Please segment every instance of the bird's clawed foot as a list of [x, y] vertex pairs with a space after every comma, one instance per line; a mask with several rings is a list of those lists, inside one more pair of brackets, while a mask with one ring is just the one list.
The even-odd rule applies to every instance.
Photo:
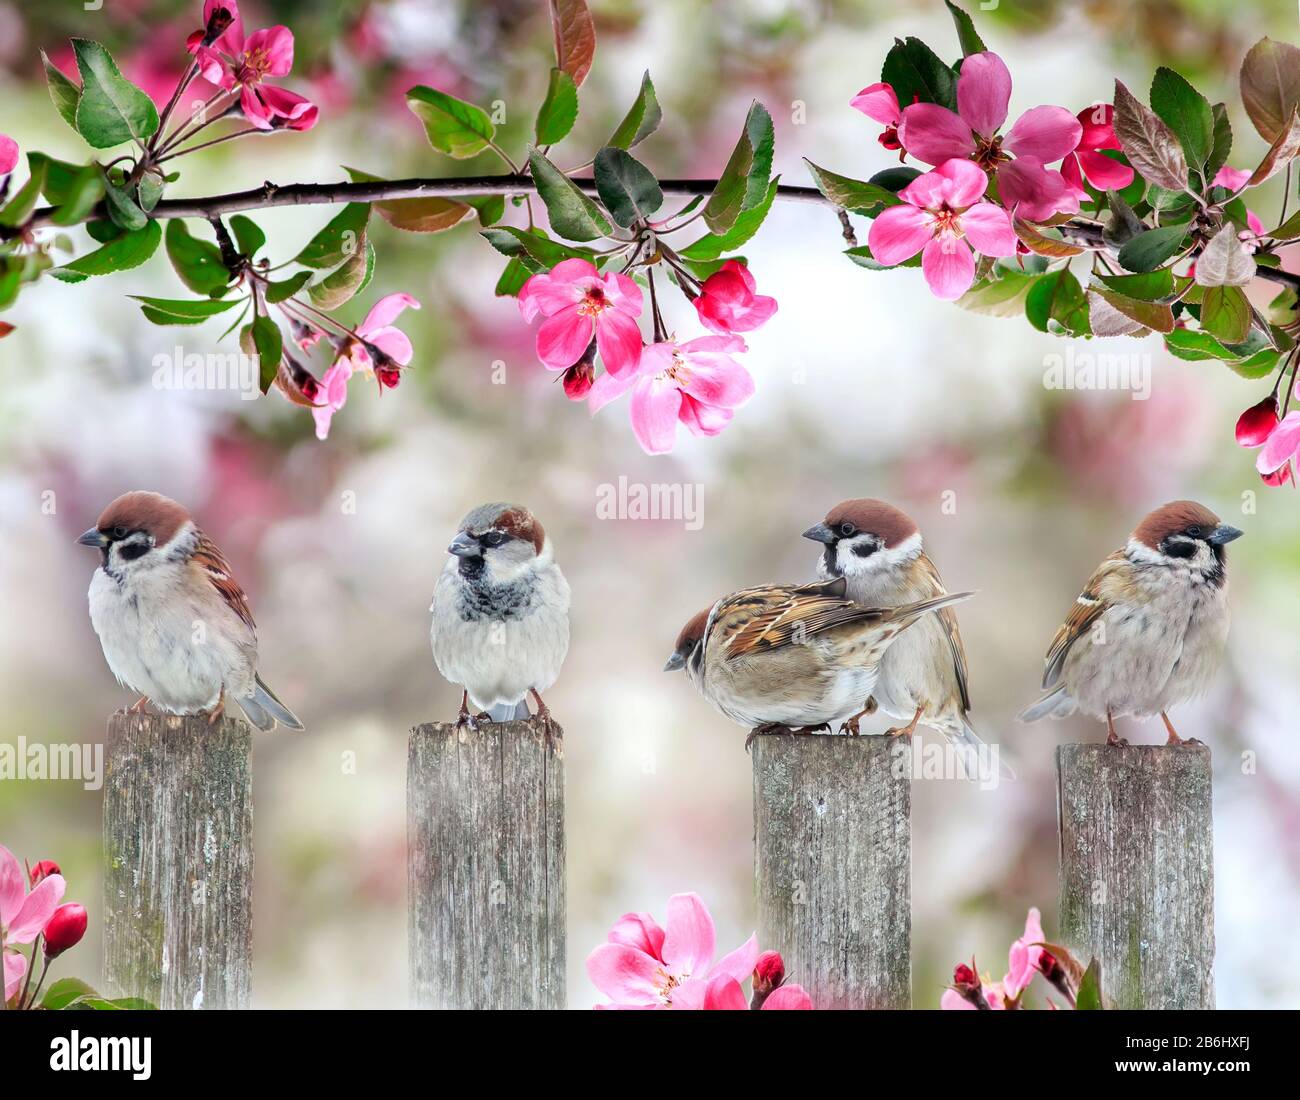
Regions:
[[529, 689], [537, 708], [534, 718], [541, 723], [547, 744], [559, 755], [561, 751], [563, 737], [561, 728], [555, 721], [550, 711], [538, 692], [534, 689]]
[[458, 731], [469, 730], [474, 732], [477, 728], [477, 723], [480, 718], [485, 717], [485, 715], [472, 716], [469, 711], [467, 691], [463, 691], [461, 705], [455, 725]]
[[225, 713], [224, 696], [224, 691], [216, 704], [208, 714], [207, 723], [210, 727], [217, 725], [222, 719]]
[[891, 728], [885, 731], [886, 735], [892, 737], [911, 736], [914, 732], [921, 716], [924, 710], [924, 706], [918, 706], [912, 720], [905, 726]]
[[879, 706], [874, 698], [869, 696], [862, 710], [846, 719], [841, 725], [839, 733], [855, 737], [860, 735], [859, 723], [861, 718], [873, 714]]
[[1119, 737], [1114, 726], [1113, 718], [1108, 709], [1106, 717], [1108, 732], [1106, 744], [1113, 747], [1128, 747], [1128, 741]]
[[1190, 744], [1201, 744], [1197, 739], [1183, 739], [1178, 735], [1166, 713], [1162, 711], [1161, 717], [1167, 729], [1168, 737], [1166, 744], [1172, 746], [1180, 746]]
[[791, 727], [780, 723], [770, 722], [753, 727], [744, 742], [744, 750], [749, 753], [753, 740], [759, 736], [777, 735], [795, 732]]
[[148, 696], [141, 695], [139, 699], [126, 710], [131, 714], [141, 714], [145, 712], [151, 701]]

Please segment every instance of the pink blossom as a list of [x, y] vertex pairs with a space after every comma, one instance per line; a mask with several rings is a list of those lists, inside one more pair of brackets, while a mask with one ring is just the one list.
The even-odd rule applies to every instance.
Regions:
[[864, 88], [850, 100], [850, 105], [886, 127], [878, 137], [881, 146], [891, 151], [903, 148], [899, 140], [898, 127], [901, 120], [901, 109], [894, 89], [887, 83], [877, 83]]
[[1017, 1000], [1039, 970], [1045, 953], [1044, 948], [1035, 945], [1045, 940], [1041, 924], [1041, 916], [1038, 908], [1031, 908], [1028, 912], [1023, 935], [1012, 944], [1009, 953], [1009, 970], [1002, 983], [1002, 987], [1008, 999]]
[[23, 868], [8, 849], [0, 844], [0, 943], [7, 946], [32, 942], [41, 932], [62, 899], [66, 886], [64, 878], [58, 874], [48, 875], [28, 893]]
[[1300, 448], [1300, 411], [1291, 411], [1284, 416], [1268, 437], [1257, 457], [1257, 470], [1263, 475], [1272, 475], [1284, 467], [1295, 458]]
[[[706, 988], [702, 1008], [706, 1010], [748, 1010], [750, 1006], [746, 999], [740, 982], [730, 975], [722, 974], [710, 979]], [[810, 997], [800, 985], [782, 985], [767, 996], [760, 1007], [764, 1010], [809, 1010], [813, 1008]]]
[[[407, 366], [413, 356], [413, 348], [408, 337], [391, 323], [405, 308], [420, 309], [420, 303], [407, 293], [394, 293], [378, 300], [355, 331], [358, 340], [349, 337], [343, 349], [321, 379], [317, 407], [312, 409], [317, 438], [323, 440], [327, 438], [333, 416], [346, 402], [348, 384], [355, 370], [392, 371], [392, 364]], [[396, 384], [391, 375], [385, 383], [381, 374], [381, 382], [391, 386]], [[371, 351], [377, 351], [382, 360], [377, 365]]]
[[668, 453], [674, 448], [679, 421], [697, 436], [717, 436], [732, 419], [733, 410], [749, 399], [755, 390], [751, 375], [732, 356], [747, 349], [742, 339], [736, 336], [715, 335], [700, 337], [682, 344], [670, 339], [645, 348], [636, 371], [620, 376], [606, 371], [592, 386], [588, 400], [593, 414], [631, 388], [630, 416], [634, 434], [647, 454]]
[[12, 173], [17, 164], [19, 156], [19, 147], [13, 139], [6, 135], [0, 133], [0, 178]]
[[229, 91], [238, 90], [242, 112], [254, 127], [266, 130], [281, 128], [308, 130], [317, 122], [318, 110], [310, 101], [294, 92], [264, 83], [268, 77], [284, 77], [293, 68], [294, 40], [291, 30], [281, 25], [255, 31], [245, 39], [242, 23], [236, 4], [227, 0], [208, 0], [204, 7], [205, 26], [210, 26], [214, 14], [226, 8], [232, 18], [228, 28], [208, 46], [192, 35], [189, 44], [196, 54], [196, 59], [204, 79]]
[[1098, 104], [1081, 111], [1076, 117], [1083, 128], [1076, 147], [1064, 160], [1061, 167], [1061, 175], [1081, 202], [1090, 197], [1082, 184], [1085, 178], [1099, 190], [1119, 190], [1131, 184], [1135, 175], [1132, 168], [1104, 155], [1101, 150], [1121, 150], [1121, 145], [1113, 130], [1113, 106], [1109, 104]]
[[1262, 401], [1244, 411], [1240, 416], [1235, 427], [1235, 439], [1241, 447], [1252, 448], [1262, 446], [1277, 427], [1279, 422], [1277, 397], [1271, 395]]
[[6, 1003], [10, 1002], [18, 993], [22, 985], [27, 967], [27, 959], [19, 953], [6, 950], [3, 953], [3, 996]]
[[669, 898], [666, 928], [661, 928], [649, 914], [627, 914], [614, 925], [605, 943], [598, 946], [587, 959], [587, 971], [593, 983], [613, 1002], [597, 1007], [623, 1009], [703, 1008], [710, 981], [720, 976], [729, 977], [739, 983], [749, 977], [758, 956], [756, 936], [714, 964], [715, 936], [714, 922], [698, 894], [684, 893]]
[[1212, 182], [1213, 186], [1222, 187], [1233, 193], [1240, 191], [1248, 181], [1252, 174], [1251, 170], [1239, 170], [1223, 165], [1218, 171]]
[[898, 135], [906, 152], [929, 164], [940, 165], [953, 158], [971, 159], [981, 168], [996, 175], [1002, 205], [1033, 221], [1045, 220], [1058, 212], [1077, 213], [1079, 203], [1061, 173], [1044, 167], [1076, 151], [1083, 127], [1064, 107], [1038, 106], [1022, 114], [1004, 138], [998, 134], [1007, 118], [1012, 82], [1004, 61], [992, 51], [965, 57], [957, 83], [958, 112], [934, 103], [914, 103], [903, 110]]
[[960, 297], [974, 281], [975, 265], [971, 246], [987, 255], [1001, 257], [1015, 255], [1017, 241], [1007, 212], [982, 198], [988, 181], [983, 171], [969, 160], [952, 159], [915, 179], [898, 193], [905, 203], [885, 209], [872, 223], [868, 240], [873, 257], [885, 266], [900, 263], [921, 251], [923, 273], [934, 295], [949, 301]]
[[540, 314], [546, 318], [537, 331], [536, 348], [540, 360], [550, 370], [565, 370], [583, 357], [594, 335], [598, 351], [609, 375], [630, 377], [636, 370], [643, 344], [637, 320], [642, 310], [642, 292], [633, 280], [622, 274], [601, 275], [592, 263], [582, 258], [571, 258], [558, 263], [550, 272], [535, 274], [526, 281], [517, 297], [524, 320], [530, 323]]
[[722, 267], [707, 278], [702, 285], [700, 294], [693, 301], [702, 325], [716, 333], [723, 334], [752, 331], [762, 326], [778, 309], [775, 298], [755, 294], [755, 281], [747, 266], [734, 260], [728, 260]]

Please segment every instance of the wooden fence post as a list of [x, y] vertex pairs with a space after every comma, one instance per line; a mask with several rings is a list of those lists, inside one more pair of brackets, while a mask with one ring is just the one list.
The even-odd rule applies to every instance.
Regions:
[[250, 1006], [252, 939], [251, 899], [253, 870], [252, 831], [251, 728], [230, 716], [211, 726], [205, 716], [185, 717], [119, 712], [109, 718], [103, 810], [103, 838], [106, 867], [104, 887], [104, 984], [110, 995], [143, 997], [161, 1009], [236, 1009]]
[[496, 724], [483, 720], [474, 731], [440, 723], [420, 725], [410, 732], [407, 781], [409, 966], [412, 1002], [418, 1007], [480, 1009], [563, 1008], [566, 1004], [566, 844], [564, 832], [564, 767], [562, 754], [545, 743], [540, 723], [532, 720]]
[[788, 735], [756, 737], [752, 747], [755, 836], [755, 873], [761, 946], [782, 952], [789, 980], [804, 985], [817, 1009], [910, 1008], [910, 768], [896, 766], [895, 739], [875, 736]]
[[1213, 851], [1211, 761], [1207, 746], [1068, 744], [1058, 746], [1058, 814], [1060, 834], [1060, 914], [1062, 942], [1086, 960], [1091, 953], [1100, 960], [1103, 993], [1116, 1008], [1183, 1009], [1214, 1008]]

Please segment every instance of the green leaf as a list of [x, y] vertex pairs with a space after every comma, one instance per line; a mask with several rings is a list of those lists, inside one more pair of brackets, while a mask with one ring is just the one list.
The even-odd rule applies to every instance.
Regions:
[[547, 92], [537, 116], [535, 124], [535, 137], [537, 146], [548, 146], [560, 142], [571, 130], [578, 116], [578, 101], [577, 88], [571, 76], [562, 69], [552, 68]]
[[1097, 958], [1092, 958], [1080, 982], [1075, 1001], [1075, 1010], [1100, 1010], [1104, 1008], [1102, 997], [1100, 964]]
[[1239, 238], [1236, 225], [1229, 223], [1221, 227], [1206, 245], [1197, 259], [1195, 278], [1200, 286], [1245, 286], [1254, 278], [1256, 267], [1255, 262]]
[[1091, 292], [1103, 300], [1114, 310], [1145, 328], [1164, 333], [1172, 332], [1175, 323], [1171, 307], [1166, 304], [1133, 298], [1104, 285], [1094, 284], [1089, 288]]
[[152, 171], [146, 171], [142, 175], [137, 185], [136, 195], [140, 208], [147, 213], [152, 212], [161, 198], [165, 188], [166, 182], [160, 172]]
[[1172, 268], [1160, 268], [1152, 272], [1118, 276], [1101, 274], [1097, 276], [1104, 285], [1130, 298], [1147, 301], [1156, 301], [1169, 298], [1174, 294], [1174, 284]]
[[934, 103], [956, 110], [956, 75], [921, 39], [910, 37], [902, 41], [897, 41], [887, 54], [882, 67], [881, 80], [893, 88], [901, 105], [909, 105], [914, 101]]
[[972, 312], [999, 317], [1014, 317], [1022, 314], [1027, 296], [1038, 279], [1044, 277], [998, 267], [996, 276], [978, 282], [957, 301], [957, 305]]
[[374, 249], [367, 240], [365, 247], [355, 253], [339, 267], [319, 282], [308, 286], [308, 293], [314, 305], [327, 312], [336, 309], [352, 298], [366, 281], [374, 261]]
[[72, 43], [82, 81], [82, 92], [76, 109], [75, 124], [79, 133], [94, 148], [109, 148], [133, 140], [143, 143], [158, 129], [159, 120], [157, 109], [148, 95], [123, 77], [109, 52], [99, 43], [87, 39], [73, 38]]
[[1145, 180], [1172, 191], [1181, 191], [1187, 184], [1188, 168], [1180, 143], [1169, 128], [1156, 114], [1136, 99], [1121, 81], [1116, 79], [1113, 122], [1114, 130], [1130, 163]]
[[1245, 359], [1227, 360], [1226, 365], [1238, 375], [1249, 380], [1258, 380], [1269, 376], [1274, 372], [1281, 357], [1281, 353], [1271, 349], [1265, 349]]
[[1167, 124], [1179, 140], [1187, 161], [1200, 172], [1207, 163], [1213, 150], [1215, 125], [1213, 110], [1208, 100], [1183, 77], [1170, 68], [1160, 66], [1155, 73], [1150, 94], [1152, 108], [1158, 117]]
[[[529, 163], [540, 196], [545, 204], [551, 225], [560, 236], [573, 241], [587, 241], [610, 235], [613, 227], [597, 204], [543, 154], [534, 148], [529, 150]], [[652, 176], [649, 182], [657, 189]]]
[[922, 174], [919, 170], [910, 166], [898, 165], [874, 174], [868, 181], [872, 184], [878, 186], [896, 194]]
[[734, 223], [742, 211], [758, 205], [766, 195], [774, 150], [774, 131], [771, 117], [762, 104], [754, 100], [747, 115], [744, 129], [719, 179], [704, 208], [702, 217], [711, 231], [718, 234], [725, 233]]
[[76, 117], [77, 108], [81, 95], [81, 89], [50, 61], [43, 49], [40, 54], [44, 68], [50, 97], [59, 114], [70, 127], [77, 128]]
[[30, 216], [35, 208], [44, 187], [47, 168], [46, 162], [29, 160], [32, 172], [26, 183], [17, 191], [0, 212], [0, 226], [15, 227], [23, 224]]
[[142, 296], [130, 296], [141, 303], [144, 316], [152, 322], [161, 325], [196, 325], [239, 304], [243, 299], [233, 298], [224, 300], [204, 299], [166, 299]]
[[493, 225], [501, 220], [505, 211], [505, 199], [503, 195], [488, 195], [466, 199], [467, 203], [477, 212], [480, 225], [486, 227]]
[[1185, 223], [1148, 230], [1133, 238], [1121, 248], [1117, 259], [1126, 270], [1134, 272], [1148, 272], [1153, 271], [1179, 252], [1187, 235], [1188, 227]]
[[1214, 124], [1214, 137], [1212, 150], [1204, 171], [1204, 178], [1207, 183], [1212, 182], [1218, 172], [1226, 163], [1231, 152], [1233, 141], [1233, 134], [1226, 104], [1217, 102], [1212, 109]]
[[112, 221], [121, 228], [129, 231], [141, 229], [148, 221], [147, 215], [141, 210], [127, 188], [115, 186], [105, 175], [105, 204]]
[[259, 362], [260, 386], [262, 392], [266, 393], [274, 381], [279, 368], [283, 347], [283, 339], [281, 331], [274, 321], [265, 316], [259, 316], [241, 330], [240, 339], [241, 348], [247, 356], [257, 354]]
[[804, 158], [816, 185], [821, 193], [831, 202], [847, 210], [874, 217], [886, 206], [896, 205], [901, 202], [894, 191], [876, 183], [856, 180], [827, 170]]
[[902, 268], [915, 268], [921, 266], [922, 257], [920, 253], [908, 259], [892, 265], [886, 265], [876, 261], [871, 252], [869, 246], [862, 245], [848, 248], [844, 250], [844, 254], [860, 267], [876, 271], [887, 271]]
[[270, 282], [267, 286], [265, 292], [265, 300], [271, 304], [277, 304], [294, 296], [308, 283], [313, 276], [312, 271], [300, 271], [281, 281]]
[[62, 978], [52, 983], [46, 990], [41, 1001], [41, 1008], [48, 1010], [61, 1010], [82, 996], [97, 996], [96, 991], [82, 980], [75, 978]]
[[495, 295], [499, 297], [516, 297], [531, 273], [518, 258], [511, 258], [507, 263], [500, 276], [494, 290]]
[[488, 114], [477, 106], [427, 86], [417, 85], [406, 93], [408, 107], [423, 122], [430, 144], [437, 150], [457, 159], [466, 159], [484, 151], [495, 137], [495, 128]]
[[738, 217], [732, 227], [724, 234], [707, 234], [678, 252], [683, 258], [698, 262], [704, 262], [716, 259], [724, 253], [738, 248], [751, 239], [761, 226], [770, 210], [777, 193], [779, 176], [772, 180], [766, 197], [760, 205], [744, 212]]
[[662, 113], [649, 72], [645, 71], [637, 98], [606, 144], [617, 148], [630, 149], [656, 130], [662, 119]]
[[1284, 130], [1292, 115], [1300, 105], [1300, 49], [1290, 44], [1277, 42], [1265, 37], [1253, 46], [1244, 59], [1240, 74], [1240, 88], [1243, 105], [1256, 129], [1265, 140], [1272, 144]]
[[193, 237], [183, 219], [175, 218], [168, 221], [165, 240], [167, 254], [178, 276], [188, 289], [199, 294], [216, 297], [223, 293], [232, 276], [223, 262], [220, 250], [215, 243]]
[[122, 234], [104, 244], [98, 249], [67, 264], [51, 270], [50, 275], [67, 282], [78, 282], [89, 276], [96, 276], [137, 267], [147, 261], [156, 250], [162, 237], [162, 229], [156, 221], [150, 221], [143, 229]]
[[965, 57], [975, 53], [985, 52], [987, 48], [976, 30], [972, 19], [970, 15], [950, 0], [945, 1], [956, 26], [960, 46]]
[[1300, 211], [1299, 209], [1277, 228], [1268, 232], [1266, 236], [1281, 241], [1290, 241], [1300, 238]]
[[265, 234], [261, 228], [249, 218], [241, 214], [231, 216], [230, 226], [240, 253], [248, 259], [254, 258], [259, 250], [263, 247], [266, 241]]
[[87, 217], [104, 194], [105, 182], [100, 165], [93, 163], [83, 166], [72, 165], [46, 157], [42, 154], [29, 154], [29, 162], [33, 164], [33, 175], [36, 170], [34, 162], [38, 157], [46, 162], [44, 193], [49, 202], [58, 208], [51, 219], [54, 224], [63, 225], [77, 224]]
[[605, 146], [596, 155], [593, 167], [596, 188], [605, 207], [615, 223], [625, 228], [640, 220], [647, 220], [662, 207], [663, 194], [655, 177], [648, 169], [623, 149]]
[[1025, 299], [1025, 315], [1032, 325], [1043, 332], [1060, 333], [1062, 329], [1069, 336], [1081, 336], [1090, 334], [1089, 310], [1084, 289], [1067, 267], [1038, 278], [1029, 289]]
[[1238, 343], [1246, 339], [1249, 332], [1252, 316], [1250, 306], [1243, 290], [1238, 286], [1211, 286], [1205, 288], [1202, 300], [1200, 318], [1201, 327], [1226, 343]]
[[363, 203], [349, 203], [323, 228], [313, 237], [294, 259], [300, 265], [320, 270], [332, 269], [361, 250], [370, 214], [370, 205]]
[[482, 230], [481, 234], [500, 254], [517, 259], [532, 272], [548, 270], [564, 259], [581, 258], [598, 265], [604, 258], [596, 257], [590, 250], [573, 248], [550, 239], [539, 229], [529, 231], [513, 226], [505, 225]]
[[[390, 225], [405, 232], [423, 233], [441, 232], [458, 224], [468, 216], [473, 204], [489, 202], [496, 198], [504, 204], [502, 196], [489, 196], [464, 202], [440, 196], [431, 196], [375, 202], [369, 205]], [[347, 171], [355, 182], [382, 182], [382, 178], [348, 166]]]
[[1176, 328], [1165, 336], [1165, 346], [1175, 357], [1188, 361], [1214, 360], [1226, 362], [1236, 358], [1221, 341], [1206, 331], [1186, 328]]

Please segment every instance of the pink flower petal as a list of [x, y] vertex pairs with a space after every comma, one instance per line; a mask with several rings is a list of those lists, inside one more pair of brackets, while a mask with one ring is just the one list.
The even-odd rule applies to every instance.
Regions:
[[936, 168], [913, 180], [900, 194], [906, 201], [931, 209], [946, 207], [955, 210], [961, 210], [982, 199], [987, 188], [988, 180], [983, 170], [969, 160], [955, 158], [946, 161]]
[[538, 328], [536, 340], [537, 354], [542, 363], [552, 370], [563, 370], [579, 360], [591, 342], [593, 325], [591, 318], [580, 313], [577, 304], [571, 305], [548, 317]]
[[728, 976], [739, 982], [744, 982], [752, 975], [760, 953], [756, 933], [738, 948], [724, 956], [711, 969], [708, 976], [712, 979], [720, 975]]
[[712, 437], [717, 435], [728, 426], [734, 415], [731, 409], [720, 406], [706, 405], [683, 393], [678, 416], [680, 422], [694, 435], [701, 437]]
[[911, 205], [899, 205], [885, 209], [873, 222], [868, 233], [868, 242], [873, 258], [879, 263], [890, 266], [911, 258], [931, 240], [933, 235], [932, 220], [923, 210]]
[[1072, 154], [1063, 160], [1060, 170], [1062, 175], [1071, 191], [1081, 202], [1087, 200], [1089, 196], [1085, 188], [1078, 155]]
[[640, 328], [635, 318], [619, 309], [606, 309], [596, 317], [596, 331], [597, 347], [602, 361], [607, 371], [616, 375], [630, 374], [636, 371], [642, 352], [642, 340]]
[[636, 371], [628, 372], [620, 377], [606, 371], [596, 378], [587, 396], [589, 412], [593, 415], [608, 404], [624, 394], [636, 381], [640, 374]]
[[1113, 130], [1113, 105], [1101, 102], [1085, 109], [1076, 116], [1082, 128], [1078, 147], [1087, 150], [1113, 149], [1118, 150], [1122, 148]]
[[3, 951], [3, 996], [6, 1003], [13, 999], [20, 991], [27, 967], [27, 959], [16, 952]]
[[660, 993], [663, 977], [659, 963], [644, 952], [620, 943], [604, 943], [595, 948], [586, 960], [587, 973], [593, 984], [605, 995], [621, 1006], [656, 1005], [662, 1002]]
[[60, 875], [51, 875], [44, 879], [24, 898], [22, 903], [6, 924], [5, 944], [29, 944], [39, 935], [61, 901], [66, 888], [65, 879]]
[[976, 1010], [976, 1007], [954, 990], [946, 989], [941, 997], [940, 1006], [941, 1010]]
[[407, 293], [398, 292], [390, 294], [380, 299], [374, 304], [356, 331], [364, 337], [377, 330], [389, 326], [404, 309], [409, 308], [417, 310], [421, 308], [419, 302]]
[[263, 65], [267, 75], [274, 77], [286, 76], [292, 69], [294, 54], [294, 40], [292, 32], [282, 24], [256, 31], [248, 37], [244, 47], [245, 53], [264, 55]]
[[665, 933], [649, 913], [626, 913], [616, 922], [607, 937], [609, 942], [618, 943], [637, 949], [656, 959], [662, 959], [662, 946]]
[[[678, 415], [684, 398], [680, 390], [670, 382], [657, 378], [640, 378], [633, 388], [630, 403], [630, 417], [634, 435], [647, 454], [669, 454], [675, 445]], [[668, 940], [665, 942], [665, 960], [667, 960]]]
[[953, 158], [968, 158], [975, 150], [975, 142], [969, 124], [949, 109], [936, 104], [916, 103], [904, 108], [898, 130], [899, 140], [907, 153], [926, 163], [937, 165]]
[[1018, 240], [1013, 230], [1010, 217], [1007, 211], [989, 202], [978, 202], [960, 215], [960, 224], [966, 238], [977, 251], [989, 256], [1006, 257], [1016, 255]]
[[891, 85], [884, 83], [876, 83], [865, 88], [850, 100], [850, 105], [874, 120], [886, 126], [897, 125], [901, 114], [898, 99]]
[[782, 985], [767, 996], [762, 1005], [762, 1010], [812, 1010], [813, 1006], [809, 994], [798, 984]]
[[709, 980], [705, 993], [703, 1006], [705, 1010], [743, 1011], [749, 1008], [740, 983], [729, 975], [721, 975]]
[[1057, 213], [1078, 213], [1079, 199], [1060, 172], [1045, 169], [1041, 163], [1032, 157], [1021, 157], [1000, 167], [997, 178], [1001, 200], [1007, 209], [1030, 221], [1045, 221]]
[[[1089, 182], [1100, 190], [1120, 190], [1131, 184], [1134, 178], [1134, 169], [1098, 152], [1081, 150], [1075, 158]], [[1061, 167], [1063, 174], [1065, 165]]]
[[613, 273], [603, 277], [603, 286], [607, 299], [621, 312], [630, 317], [639, 317], [643, 307], [643, 298], [641, 289], [633, 279], [620, 273]]
[[[311, 111], [316, 111], [315, 105], [308, 99], [290, 90], [271, 85], [261, 84], [258, 88], [258, 94], [273, 115], [290, 120], [298, 120]], [[309, 129], [310, 125], [299, 128]]]
[[1249, 179], [1252, 173], [1248, 170], [1238, 170], [1225, 165], [1217, 172], [1212, 185], [1223, 187], [1233, 192], [1240, 190]]
[[0, 925], [7, 925], [20, 908], [26, 895], [26, 880], [22, 867], [15, 856], [4, 846], [0, 844]]
[[996, 134], [1006, 120], [1012, 84], [1008, 69], [1000, 57], [993, 52], [983, 52], [964, 57], [957, 83], [958, 114], [971, 130], [986, 137]]
[[954, 300], [961, 297], [974, 281], [975, 263], [969, 246], [965, 241], [947, 233], [933, 239], [925, 246], [922, 256], [922, 270], [928, 285], [935, 296], [944, 300]]
[[409, 338], [405, 333], [392, 326], [376, 330], [367, 337], [370, 342], [398, 363], [404, 366], [410, 363], [413, 356], [413, 347]]
[[259, 129], [269, 130], [273, 128], [271, 120], [271, 113], [268, 107], [260, 98], [255, 87], [247, 85], [242, 85], [240, 93], [241, 109], [247, 121]]
[[19, 147], [13, 139], [6, 135], [0, 133], [0, 177], [12, 173], [17, 164], [19, 155]]
[[1038, 106], [1022, 114], [1004, 139], [1003, 146], [1018, 156], [1031, 156], [1047, 164], [1062, 159], [1076, 149], [1082, 133], [1082, 127], [1078, 120], [1064, 108], [1052, 106]]
[[[715, 932], [713, 920], [699, 895], [692, 892], [673, 895], [668, 902], [663, 958], [671, 973], [680, 977], [704, 977], [715, 952]], [[681, 396], [675, 387], [668, 387], [657, 394], [651, 393], [654, 384], [644, 387], [646, 411], [653, 420], [664, 419], [666, 410], [671, 406], [671, 417], [667, 419], [669, 431], [669, 450], [676, 430], [676, 415]], [[633, 418], [635, 423], [638, 393], [633, 393]], [[669, 391], [672, 397], [671, 402], [663, 395]], [[651, 405], [658, 405], [658, 409], [652, 410]]]
[[1283, 418], [1265, 442], [1257, 457], [1257, 470], [1262, 474], [1270, 474], [1284, 466], [1300, 449], [1300, 411], [1291, 411]]

